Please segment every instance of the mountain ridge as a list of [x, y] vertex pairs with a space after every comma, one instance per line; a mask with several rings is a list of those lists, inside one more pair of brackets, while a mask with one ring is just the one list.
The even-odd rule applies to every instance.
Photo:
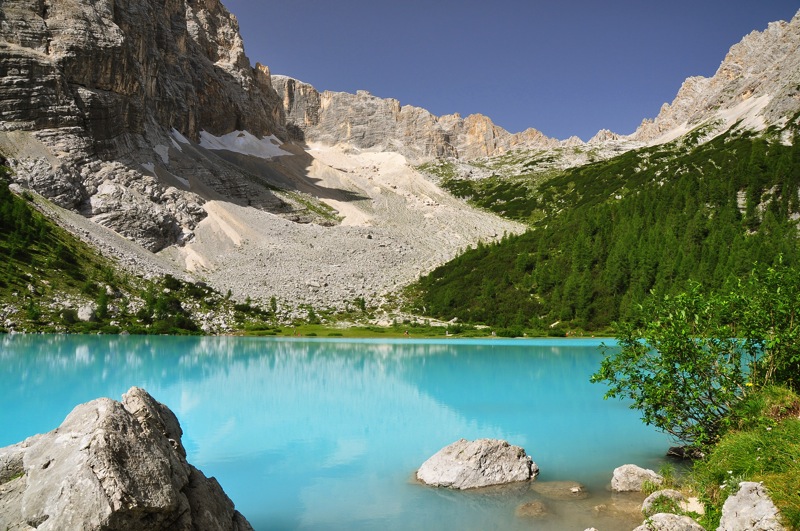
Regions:
[[532, 129], [512, 135], [481, 115], [436, 117], [426, 110], [362, 92], [355, 94], [320, 92], [308, 85], [272, 73], [260, 63], [251, 68], [234, 18], [218, 0], [168, 2], [115, 0], [94, 8], [85, 0], [51, 6], [9, 0], [3, 4], [0, 20], [0, 152], [14, 171], [14, 182], [154, 252], [190, 277], [208, 280], [238, 298], [275, 296], [294, 305], [347, 307], [354, 299], [385, 301], [400, 288], [469, 247], [523, 231], [525, 226], [487, 214], [446, 193], [411, 166], [423, 160], [442, 158], [484, 159], [502, 153], [536, 151], [557, 169], [606, 158], [702, 127], [705, 140], [749, 116], [758, 128], [792, 116], [800, 107], [793, 85], [779, 86], [784, 69], [791, 83], [796, 83], [800, 13], [790, 22], [771, 24], [767, 31], [752, 33], [733, 49], [711, 81], [692, 78], [658, 116], [627, 137], [602, 129], [587, 144], [574, 137], [560, 142]]
[[667, 142], [695, 128], [719, 120], [719, 124], [710, 126], [707, 134], [724, 132], [740, 119], [750, 119], [743, 125], [760, 130], [771, 124], [780, 124], [788, 116], [800, 110], [800, 10], [791, 20], [771, 22], [764, 31], [753, 31], [732, 47], [712, 77], [695, 76], [687, 78], [671, 103], [664, 103], [655, 118], [645, 118], [633, 133], [625, 136], [603, 128], [586, 142], [575, 136], [562, 140], [550, 138], [533, 128], [517, 133], [511, 133], [493, 123], [490, 118], [478, 113], [464, 118], [457, 114], [437, 116], [420, 107], [401, 105], [395, 98], [379, 98], [366, 91], [359, 91], [355, 94], [318, 90], [309, 84], [286, 75], [273, 75], [273, 86], [282, 98], [288, 123], [302, 131], [304, 139], [327, 144], [348, 143], [360, 149], [397, 151], [420, 163], [435, 158], [454, 158], [466, 160], [501, 155], [516, 149], [536, 150], [617, 143], [628, 149]]

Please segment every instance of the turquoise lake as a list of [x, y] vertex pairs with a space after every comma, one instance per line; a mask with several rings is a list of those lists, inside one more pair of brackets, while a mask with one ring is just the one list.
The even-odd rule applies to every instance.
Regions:
[[[602, 529], [604, 515], [592, 507], [615, 503], [607, 488], [613, 469], [627, 462], [658, 470], [671, 441], [667, 436], [643, 424], [625, 402], [602, 400], [606, 387], [588, 382], [601, 359], [600, 340], [352, 340], [285, 338], [93, 336], [0, 335], [0, 447], [56, 428], [75, 405], [103, 396], [117, 399], [132, 386], [141, 386], [174, 411], [181, 422], [189, 461], [219, 482], [257, 531], [280, 529], [584, 529], [593, 525]], [[549, 515], [535, 521], [515, 516], [516, 506], [541, 497], [527, 487], [463, 492], [425, 487], [413, 481], [416, 468], [436, 451], [459, 438], [484, 438], [501, 438], [525, 448], [542, 470], [537, 482], [569, 480], [584, 484], [591, 496], [584, 501], [548, 502]]]

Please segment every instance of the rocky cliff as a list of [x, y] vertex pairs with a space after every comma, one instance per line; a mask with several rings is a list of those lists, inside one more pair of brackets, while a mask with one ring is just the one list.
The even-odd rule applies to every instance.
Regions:
[[345, 307], [355, 298], [377, 300], [458, 254], [463, 248], [525, 229], [469, 208], [414, 171], [413, 163], [436, 157], [479, 158], [518, 149], [555, 150], [553, 169], [606, 158], [646, 143], [663, 142], [706, 123], [709, 135], [738, 121], [746, 127], [761, 128], [793, 118], [800, 108], [800, 19], [771, 25], [765, 32], [755, 32], [736, 45], [712, 79], [689, 78], [672, 104], [628, 138], [601, 130], [584, 150], [579, 139], [554, 140], [533, 129], [511, 135], [483, 115], [434, 117], [429, 111], [361, 92], [354, 94], [322, 92], [291, 78], [270, 75], [269, 69], [246, 59], [236, 19], [216, 0], [6, 0], [0, 3], [0, 162], [12, 166], [16, 182], [152, 251], [159, 251], [179, 269], [190, 271], [239, 298], [287, 299], [289, 303]]
[[664, 103], [656, 119], [644, 121], [630, 139], [647, 142], [661, 142], [671, 140], [700, 126], [707, 126], [707, 136], [726, 130], [738, 123], [740, 127], [758, 131], [774, 125], [783, 126], [790, 120], [797, 120], [800, 109], [800, 11], [791, 21], [771, 22], [766, 30], [752, 32], [732, 47], [712, 78], [692, 77], [685, 81], [671, 104]]
[[122, 402], [102, 398], [76, 407], [55, 431], [29, 438], [18, 444], [0, 449], [0, 528], [8, 530], [143, 530], [177, 530], [212, 529], [224, 531], [253, 530], [246, 519], [240, 514], [214, 478], [209, 478], [186, 461], [186, 452], [181, 442], [182, 431], [175, 414], [140, 388], [132, 388], [122, 398]]
[[[585, 144], [575, 137], [561, 141], [547, 137], [533, 128], [514, 135], [495, 125], [486, 116], [474, 115], [463, 118], [458, 115], [435, 116], [422, 108], [403, 106], [395, 99], [382, 99], [363, 91], [353, 94], [326, 91], [320, 93], [312, 86], [289, 77], [273, 76], [273, 86], [282, 98], [287, 121], [301, 131], [306, 141], [329, 145], [348, 144], [360, 149], [398, 152], [415, 161], [439, 157], [453, 157], [465, 160], [498, 155], [513, 149], [545, 149]], [[772, 125], [783, 125], [800, 110], [800, 12], [789, 22], [774, 22], [763, 32], [754, 31], [732, 47], [713, 78], [693, 77], [687, 79], [671, 104], [664, 103], [656, 119], [645, 119], [634, 134], [623, 136], [603, 129], [587, 143], [593, 145], [613, 145], [622, 150], [672, 140], [702, 125], [707, 126], [707, 137], [728, 129], [736, 124], [751, 130], [762, 130]]]
[[203, 131], [216, 136], [243, 129], [259, 137], [285, 134], [282, 106], [271, 86], [267, 69], [250, 67], [239, 35], [237, 21], [218, 0], [117, 0], [56, 2], [8, 0], [0, 5], [0, 152], [13, 168], [18, 182], [125, 235], [154, 251], [186, 237], [203, 215], [200, 206], [207, 195], [247, 195], [225, 181], [244, 179], [230, 168], [199, 153], [187, 156], [170, 132], [197, 143]]
[[330, 145], [348, 144], [359, 149], [397, 152], [416, 162], [437, 157], [451, 157], [466, 159], [498, 155], [516, 148], [544, 149], [559, 146], [560, 142], [532, 129], [514, 135], [494, 124], [487, 116], [476, 114], [463, 118], [457, 114], [438, 117], [424, 109], [408, 105], [401, 106], [399, 100], [379, 98], [365, 91], [359, 91], [355, 94], [325, 91], [320, 93], [313, 86], [289, 77], [272, 75], [273, 86], [282, 99], [288, 123], [300, 130], [305, 141]]

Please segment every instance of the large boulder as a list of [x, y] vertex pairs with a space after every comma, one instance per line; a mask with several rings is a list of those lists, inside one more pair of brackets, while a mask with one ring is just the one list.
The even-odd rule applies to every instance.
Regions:
[[650, 517], [641, 525], [635, 528], [633, 531], [704, 531], [703, 527], [691, 518], [687, 516], [683, 516], [667, 513], [659, 513]]
[[642, 468], [636, 465], [631, 464], [627, 464], [619, 467], [614, 470], [611, 484], [612, 491], [619, 492], [641, 492], [646, 482], [656, 485], [662, 485], [664, 478], [652, 470]]
[[521, 447], [509, 444], [507, 441], [494, 439], [479, 439], [472, 441], [461, 439], [442, 449], [422, 464], [417, 473], [417, 478], [425, 484], [456, 489], [468, 489], [530, 480], [539, 474], [538, 467]]
[[778, 510], [770, 498], [766, 489], [760, 483], [752, 482], [741, 482], [739, 491], [735, 494], [728, 497], [723, 506], [721, 520], [717, 531], [783, 531], [784, 527], [780, 523]]
[[209, 478], [186, 461], [186, 452], [181, 442], [182, 430], [174, 414], [142, 389], [133, 387], [122, 398], [122, 402], [102, 398], [77, 406], [57, 429], [0, 450], [0, 529], [52, 531], [72, 529], [93, 530], [184, 530], [207, 529], [241, 531], [252, 529], [214, 478]]

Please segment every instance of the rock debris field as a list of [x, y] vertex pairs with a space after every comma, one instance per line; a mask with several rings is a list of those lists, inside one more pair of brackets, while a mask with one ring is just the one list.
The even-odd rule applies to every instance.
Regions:
[[295, 222], [269, 212], [223, 200], [209, 200], [202, 205], [208, 216], [195, 227], [193, 238], [183, 246], [173, 246], [153, 255], [109, 230], [72, 213], [59, 209], [62, 223], [106, 253], [116, 256], [123, 266], [146, 275], [169, 273], [195, 280], [203, 280], [224, 294], [229, 290], [237, 300], [250, 299], [267, 306], [272, 296], [287, 314], [304, 315], [299, 306], [310, 305], [316, 309], [353, 307], [354, 300], [362, 297], [369, 306], [380, 306], [391, 294], [480, 241], [487, 242], [524, 230], [523, 226], [472, 207], [440, 189], [413, 168], [401, 154], [380, 152], [363, 152], [347, 147], [310, 146], [305, 156], [287, 155], [269, 160], [273, 171], [283, 173], [295, 191], [315, 198], [337, 211], [339, 221], [331, 226]]
[[[239, 299], [248, 298], [266, 303], [273, 295], [279, 301], [293, 305], [307, 304], [317, 308], [343, 308], [362, 296], [369, 305], [381, 305], [386, 296], [480, 241], [487, 242], [523, 230], [522, 226], [474, 208], [444, 192], [412, 168], [403, 156], [393, 153], [357, 153], [341, 147], [331, 148], [313, 146], [308, 150], [312, 157], [296, 185], [298, 190], [316, 197], [337, 211], [341, 222], [332, 226], [296, 223], [261, 210], [222, 201], [208, 201], [204, 207], [209, 216], [196, 227], [194, 239], [182, 247], [172, 247], [159, 254], [203, 279], [224, 293], [228, 290]], [[275, 159], [276, 170], [291, 174], [289, 156]]]

